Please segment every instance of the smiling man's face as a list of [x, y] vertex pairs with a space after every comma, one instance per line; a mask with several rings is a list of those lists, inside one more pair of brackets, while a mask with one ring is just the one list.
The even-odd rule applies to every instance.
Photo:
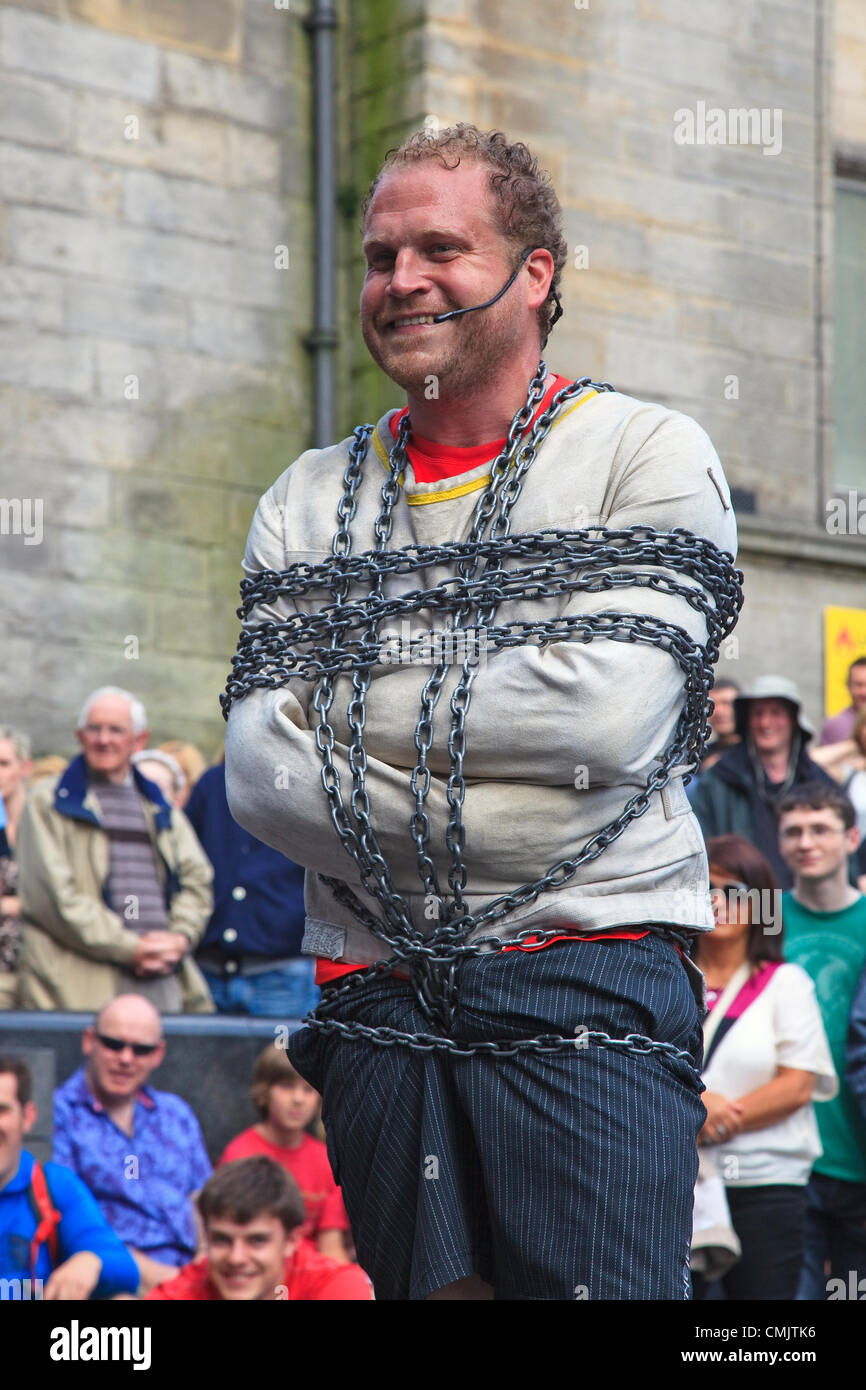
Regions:
[[75, 730], [90, 772], [116, 782], [122, 781], [129, 773], [132, 754], [146, 746], [149, 735], [148, 729], [136, 734], [133, 729], [132, 714], [129, 702], [121, 696], [108, 695], [93, 701], [89, 706], [84, 726]]
[[748, 728], [758, 754], [767, 757], [788, 753], [792, 745], [796, 720], [791, 706], [781, 699], [769, 698], [759, 698], [750, 701], [748, 707]]
[[300, 1233], [288, 1233], [278, 1217], [269, 1212], [262, 1212], [246, 1223], [240, 1223], [227, 1216], [213, 1217], [206, 1222], [206, 1236], [209, 1275], [221, 1298], [227, 1301], [267, 1301], [276, 1299], [284, 1284], [285, 1262], [297, 1248]]
[[493, 297], [507, 281], [518, 257], [497, 226], [494, 197], [489, 188], [490, 166], [463, 156], [457, 168], [447, 169], [435, 158], [395, 167], [383, 176], [368, 210], [364, 233], [364, 251], [367, 268], [360, 304], [362, 333], [369, 352], [386, 374], [410, 393], [423, 394], [428, 378], [435, 376], [439, 393], [454, 396], [471, 394], [495, 376], [502, 363], [537, 330], [537, 311], [525, 302], [533, 286], [525, 266], [503, 298], [489, 308], [440, 323], [406, 324], [406, 319], [433, 315], [481, 303]]
[[812, 808], [804, 806], [783, 813], [779, 823], [779, 842], [782, 855], [792, 872], [804, 880], [817, 881], [833, 877], [847, 865], [848, 856], [856, 851], [860, 838], [857, 828], [846, 829], [841, 815], [832, 807]]
[[866, 665], [858, 664], [850, 669], [847, 683], [853, 707], [858, 711], [866, 708]]
[[[93, 1094], [105, 1105], [119, 1104], [134, 1097], [166, 1054], [159, 1014], [149, 1002], [140, 996], [117, 996], [104, 1008], [94, 1024], [83, 1030], [82, 1045], [88, 1084]], [[133, 1046], [138, 1047], [139, 1055], [134, 1052]]]

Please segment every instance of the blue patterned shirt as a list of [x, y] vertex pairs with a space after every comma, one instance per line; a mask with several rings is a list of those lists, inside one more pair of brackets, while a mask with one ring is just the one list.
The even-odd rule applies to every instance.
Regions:
[[197, 1119], [188, 1105], [178, 1096], [145, 1086], [138, 1092], [131, 1136], [118, 1127], [89, 1089], [83, 1066], [54, 1093], [54, 1161], [74, 1171], [91, 1191], [108, 1222], [123, 1242], [162, 1262], [182, 1266], [194, 1256], [196, 1243], [194, 1218], [190, 1195], [201, 1188], [212, 1170]]

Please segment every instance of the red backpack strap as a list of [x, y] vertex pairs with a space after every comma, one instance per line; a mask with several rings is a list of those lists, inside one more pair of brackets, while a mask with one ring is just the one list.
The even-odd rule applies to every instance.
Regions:
[[30, 1255], [31, 1277], [36, 1278], [36, 1267], [40, 1248], [43, 1244], [48, 1243], [52, 1269], [56, 1266], [58, 1249], [57, 1227], [62, 1218], [60, 1212], [53, 1206], [43, 1166], [38, 1161], [34, 1161], [30, 1183], [30, 1196], [37, 1218], [37, 1227], [30, 1245]]

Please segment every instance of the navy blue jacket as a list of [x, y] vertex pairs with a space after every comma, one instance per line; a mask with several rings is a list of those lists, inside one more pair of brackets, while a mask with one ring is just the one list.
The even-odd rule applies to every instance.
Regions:
[[208, 769], [197, 782], [184, 810], [214, 868], [214, 912], [198, 949], [219, 950], [226, 959], [249, 955], [279, 958], [299, 955], [304, 925], [304, 869], [251, 835], [232, 819], [226, 796], [224, 764]]
[[[771, 865], [777, 885], [788, 890], [793, 886], [793, 874], [780, 853], [773, 796], [758, 763], [751, 758], [746, 743], [731, 746], [714, 766], [699, 776], [690, 801], [705, 839], [731, 834], [742, 835], [761, 851]], [[808, 757], [805, 746], [801, 745], [797, 751], [789, 788], [797, 791], [804, 783], [816, 781], [838, 787], [831, 777]]]

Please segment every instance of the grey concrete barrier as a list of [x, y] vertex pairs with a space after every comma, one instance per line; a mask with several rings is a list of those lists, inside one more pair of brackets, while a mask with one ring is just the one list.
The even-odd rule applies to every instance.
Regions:
[[[186, 1100], [199, 1120], [210, 1157], [214, 1163], [230, 1139], [257, 1119], [249, 1094], [253, 1065], [265, 1046], [301, 1026], [299, 1019], [279, 1020], [230, 1015], [165, 1015], [163, 1023], [167, 1044], [166, 1057], [149, 1081], [156, 1089], [173, 1092]], [[31, 1067], [34, 1077], [34, 1096], [40, 1114], [27, 1146], [42, 1161], [51, 1157], [51, 1099], [54, 1088], [64, 1082], [82, 1063], [80, 1040], [85, 1027], [94, 1015], [67, 1012], [5, 1011], [0, 1012], [0, 1053], [18, 1055]]]

